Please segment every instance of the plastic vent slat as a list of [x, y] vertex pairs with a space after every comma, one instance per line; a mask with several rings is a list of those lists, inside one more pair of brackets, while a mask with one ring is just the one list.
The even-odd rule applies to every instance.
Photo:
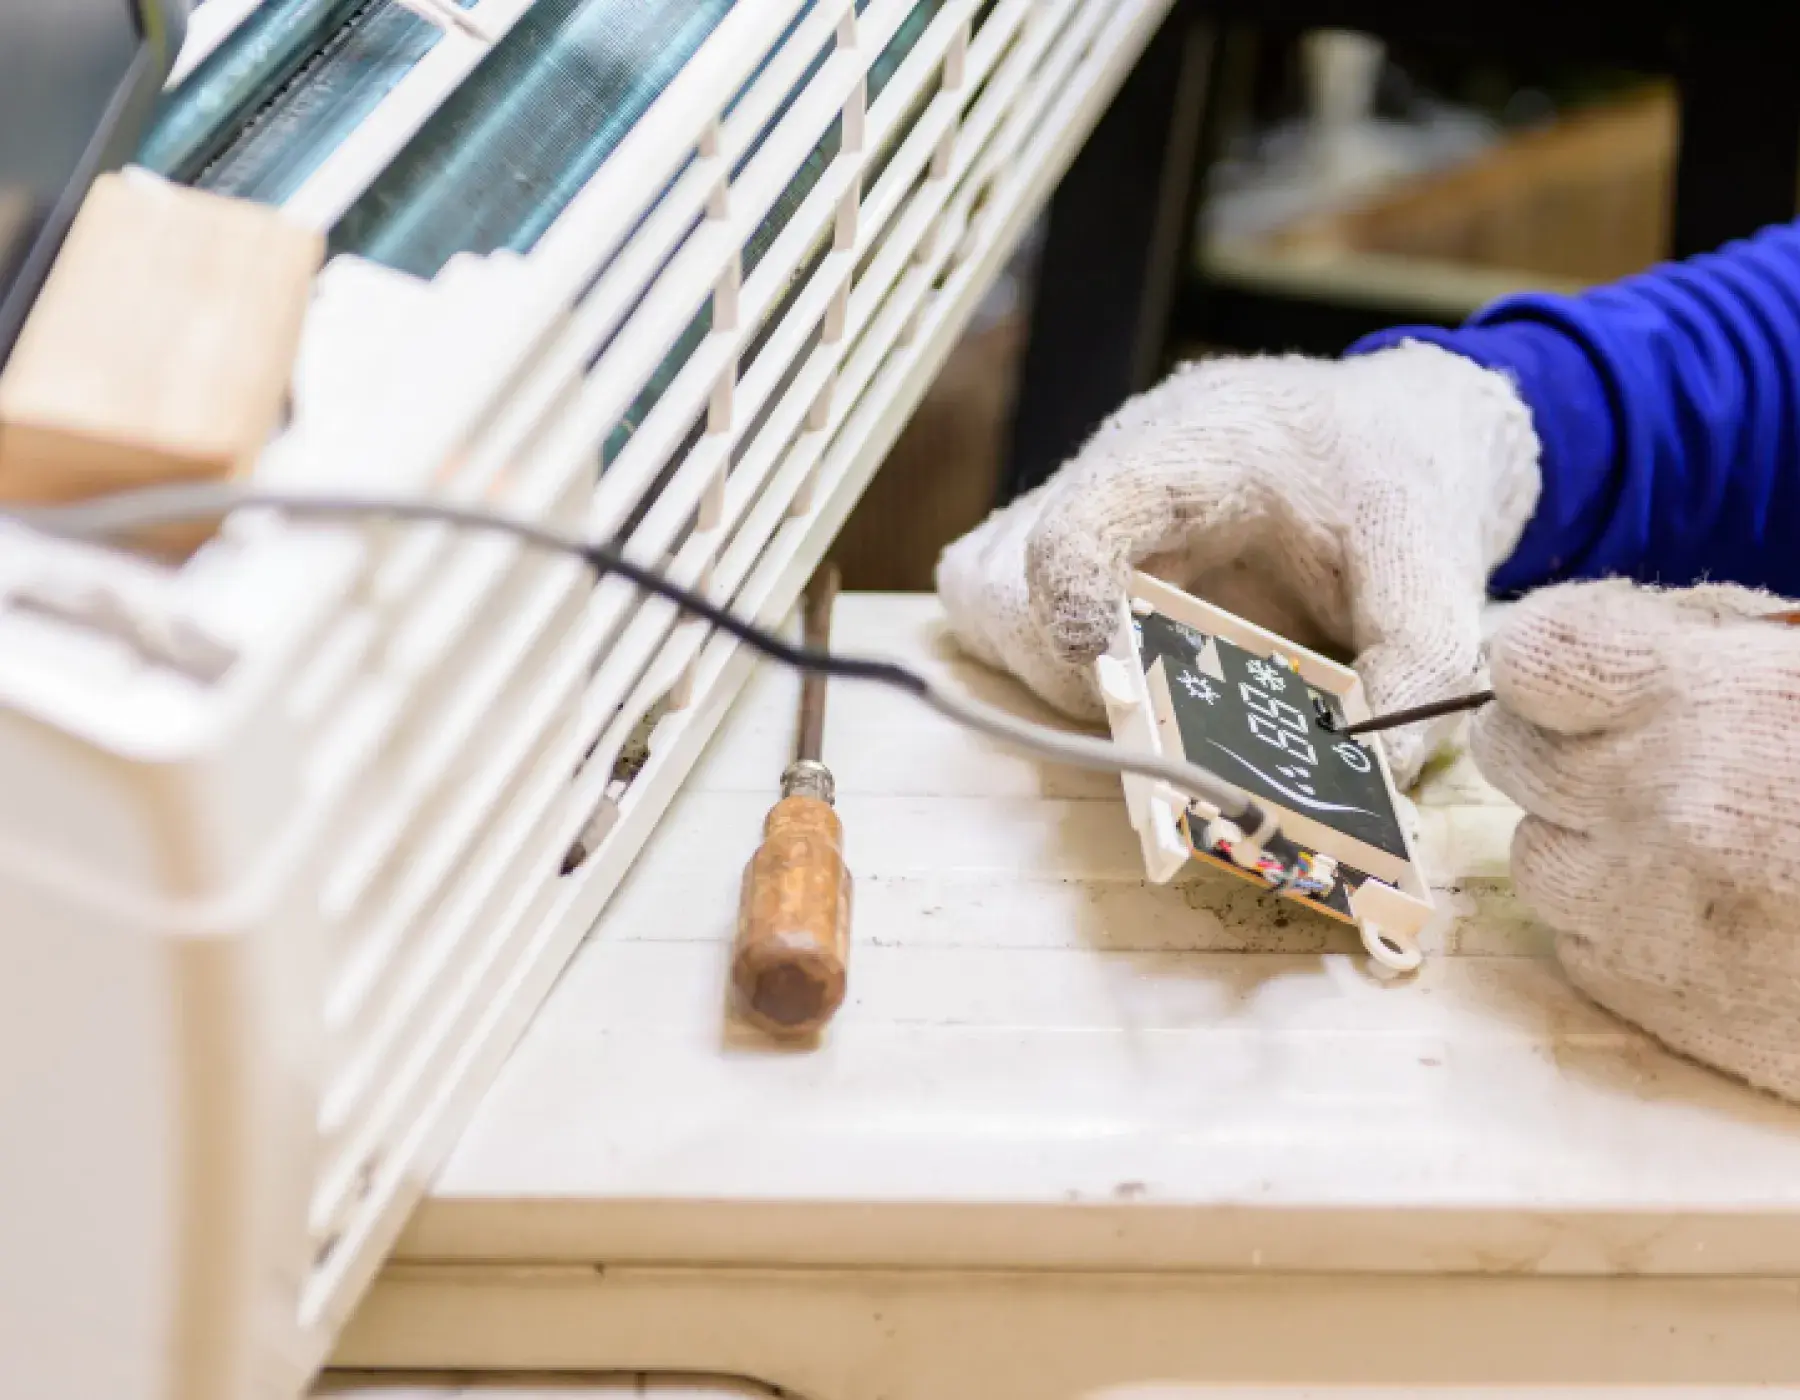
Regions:
[[[129, 930], [135, 947], [185, 947], [202, 925], [232, 976], [189, 986], [172, 952], [164, 976], [185, 1009], [241, 1040], [234, 1080], [196, 1078], [183, 1092], [240, 1095], [221, 1111], [280, 1130], [282, 1169], [298, 1174], [291, 1212], [265, 1200], [305, 1253], [256, 1263], [256, 1278], [298, 1278], [293, 1328], [260, 1352], [319, 1362], [501, 1058], [625, 873], [751, 666], [744, 649], [631, 588], [501, 542], [418, 526], [304, 525], [244, 517], [233, 521], [158, 593], [240, 649], [228, 676], [209, 690], [125, 665], [107, 642], [0, 611], [0, 744], [58, 724], [76, 758], [56, 823], [0, 788], [6, 879], [32, 885], [19, 908], [54, 912], [41, 946], [68, 947], [63, 929]], [[295, 416], [256, 469], [269, 482], [427, 490], [628, 535], [628, 548], [745, 616], [781, 620], [1079, 137], [1168, 8], [1165, 0], [746, 0], [705, 17], [711, 31], [621, 108], [635, 110], [580, 188], [535, 190], [470, 238], [530, 250], [448, 260], [429, 282], [339, 261], [324, 276]], [[485, 0], [490, 39], [447, 30], [291, 195], [311, 219], [414, 183], [450, 192], [456, 144], [440, 145], [437, 176], [414, 158], [494, 88], [491, 75], [578, 7]], [[237, 52], [271, 17], [234, 0], [209, 0], [211, 53]], [[610, 786], [620, 798], [612, 826], [568, 876], [562, 859]], [[612, 760], [653, 709], [650, 761], [618, 795]], [[202, 854], [185, 886], [145, 853], [167, 848]], [[221, 1255], [221, 1298], [263, 1296]], [[508, 145], [496, 135], [461, 152], [472, 170]], [[428, 219], [404, 256], [436, 261]], [[411, 215], [399, 208], [366, 225], [385, 238]], [[87, 832], [80, 868], [58, 832]], [[253, 1326], [247, 1312], [218, 1320], [221, 1334]], [[560, 207], [542, 235], [518, 230]]]

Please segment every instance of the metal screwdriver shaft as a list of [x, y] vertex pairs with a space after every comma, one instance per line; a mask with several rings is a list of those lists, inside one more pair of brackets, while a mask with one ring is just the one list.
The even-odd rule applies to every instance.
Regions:
[[[1495, 699], [1492, 689], [1375, 716], [1341, 728], [1331, 725], [1324, 726], [1349, 737], [1379, 732], [1452, 714], [1476, 709]], [[1800, 608], [1763, 614], [1753, 620], [1788, 626], [1800, 625]]]
[[1337, 732], [1349, 737], [1379, 732], [1481, 707], [1494, 698], [1493, 690], [1484, 690], [1463, 696], [1430, 703], [1373, 717], [1339, 728], [1332, 726]]

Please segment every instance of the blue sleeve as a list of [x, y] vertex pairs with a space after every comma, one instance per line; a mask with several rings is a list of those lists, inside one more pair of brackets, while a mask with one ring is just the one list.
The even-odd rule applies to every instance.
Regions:
[[1435, 344], [1509, 376], [1532, 414], [1542, 449], [1543, 488], [1539, 505], [1512, 556], [1497, 569], [1490, 585], [1500, 595], [1566, 579], [1622, 576], [1674, 586], [1706, 579], [1762, 586], [1790, 596], [1800, 592], [1800, 225], [1779, 226], [1722, 250], [1574, 297], [1527, 293], [1498, 301], [1456, 331], [1402, 327], [1362, 340], [1350, 353], [1369, 353], [1410, 339]]

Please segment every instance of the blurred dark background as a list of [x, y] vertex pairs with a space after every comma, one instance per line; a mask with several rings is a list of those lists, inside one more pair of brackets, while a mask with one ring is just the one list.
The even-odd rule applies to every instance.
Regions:
[[[1254, 7], [1195, 0], [1178, 6], [1074, 167], [1042, 222], [950, 361], [843, 535], [837, 551], [849, 588], [927, 589], [938, 550], [1002, 502], [1042, 480], [1118, 402], [1186, 357], [1290, 350], [1335, 355], [1363, 333], [1402, 321], [1452, 325], [1497, 296], [1528, 288], [1574, 292], [1795, 216], [1800, 169], [1800, 85], [1791, 76], [1800, 11], [1751, 26], [1672, 0], [1625, 9], [1520, 2], [1479, 25], [1433, 6], [1421, 22], [1408, 6], [1268, 0]], [[1336, 24], [1368, 11], [1380, 30], [1310, 28], [1314, 11]]]

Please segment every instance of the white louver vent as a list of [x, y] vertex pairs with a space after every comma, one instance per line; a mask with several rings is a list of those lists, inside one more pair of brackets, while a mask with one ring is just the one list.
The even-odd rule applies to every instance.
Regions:
[[[26, 1144], [0, 1171], [46, 1215], [6, 1244], [62, 1254], [58, 1276], [113, 1275], [78, 1313], [119, 1312], [120, 1357], [91, 1359], [94, 1395], [212, 1397], [291, 1393], [316, 1368], [484, 1086], [623, 875], [748, 673], [749, 655], [661, 604], [508, 540], [422, 527], [318, 528], [242, 516], [175, 572], [25, 538], [0, 540], [0, 881], [11, 1049], [54, 1067], [57, 1102], [26, 1103], [7, 1130]], [[1162, 0], [762, 0], [733, 6], [529, 251], [455, 256], [429, 281], [341, 255], [322, 274], [288, 426], [257, 468], [269, 485], [437, 492], [628, 539], [631, 552], [751, 619], [782, 619], [1029, 219], [1167, 6]], [[294, 216], [332, 226], [531, 5], [524, 0], [407, 4], [444, 24], [436, 45], [282, 201]], [[257, 9], [241, 0], [208, 0], [178, 79]], [[649, 735], [647, 763], [617, 763], [633, 736]]]

